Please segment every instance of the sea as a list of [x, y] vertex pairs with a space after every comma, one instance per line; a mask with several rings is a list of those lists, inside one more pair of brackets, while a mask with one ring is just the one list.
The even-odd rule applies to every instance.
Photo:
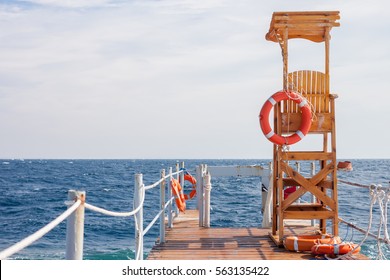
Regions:
[[[159, 159], [113, 160], [88, 160], [70, 159], [60, 160], [34, 159], [0, 159], [0, 252], [40, 229], [65, 211], [68, 190], [81, 190], [86, 192], [86, 201], [90, 204], [112, 211], [125, 212], [133, 210], [134, 179], [136, 173], [142, 173], [145, 185], [149, 185], [159, 180], [161, 169], [176, 168], [176, 164], [184, 162], [186, 170], [195, 176], [195, 167], [202, 163], [211, 166], [248, 165], [261, 165], [267, 167], [270, 160], [242, 159], [166, 160]], [[212, 179], [211, 204], [211, 227], [261, 227], [262, 221], [261, 205], [262, 197], [262, 186], [260, 177], [225, 177]], [[84, 260], [126, 260], [135, 258], [134, 217], [111, 217], [85, 209]], [[364, 229], [371, 225], [371, 232], [382, 237], [389, 228], [389, 220], [385, 222], [380, 210], [380, 202], [371, 200], [369, 189], [339, 183], [338, 191], [339, 199], [339, 217]], [[20, 260], [65, 260], [66, 234], [66, 222], [63, 222], [39, 240], [8, 258]], [[338, 179], [363, 185], [380, 184], [385, 187], [389, 187], [390, 177], [390, 159], [349, 159], [353, 165], [353, 172], [338, 171]], [[344, 241], [358, 243], [365, 239], [361, 252], [371, 259], [382, 257], [390, 258], [389, 245], [384, 245], [340, 222], [340, 236]], [[145, 227], [159, 212], [159, 188], [147, 190], [144, 208]], [[159, 227], [157, 222], [144, 238], [144, 259], [158, 238]], [[310, 172], [308, 164], [303, 164], [300, 170]], [[190, 201], [187, 208], [195, 208], [195, 201]], [[383, 208], [388, 208], [387, 202]]]

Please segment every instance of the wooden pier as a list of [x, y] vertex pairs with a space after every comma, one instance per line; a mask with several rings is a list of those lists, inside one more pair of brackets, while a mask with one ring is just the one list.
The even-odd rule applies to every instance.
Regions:
[[[150, 252], [147, 259], [152, 260], [186, 260], [190, 259], [195, 260], [305, 260], [316, 259], [311, 253], [296, 252], [291, 252], [281, 247], [276, 246], [269, 236], [270, 229], [266, 228], [212, 228], [199, 227], [198, 220], [198, 212], [195, 210], [187, 210], [184, 214], [182, 213], [175, 219], [173, 228], [167, 230], [166, 235], [166, 241], [163, 245], [157, 242]], [[300, 234], [309, 232], [313, 232], [314, 228], [297, 224], [296, 226], [286, 226], [285, 233], [292, 234]], [[368, 259], [365, 255], [358, 254], [353, 257], [359, 259]]]

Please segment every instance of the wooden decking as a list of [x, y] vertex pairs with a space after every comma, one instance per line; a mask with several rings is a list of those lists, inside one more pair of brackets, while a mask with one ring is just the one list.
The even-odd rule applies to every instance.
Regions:
[[[270, 229], [256, 228], [204, 228], [198, 226], [198, 213], [194, 210], [187, 210], [185, 214], [181, 214], [175, 220], [173, 229], [167, 229], [165, 244], [157, 244], [153, 247], [148, 256], [148, 260], [184, 260], [188, 259], [199, 260], [222, 260], [226, 259], [235, 260], [304, 260], [315, 259], [310, 253], [304, 253], [290, 252], [275, 245], [269, 236]], [[286, 226], [289, 233], [299, 234], [314, 229], [304, 226]], [[364, 255], [359, 255], [358, 259], [366, 259]]]

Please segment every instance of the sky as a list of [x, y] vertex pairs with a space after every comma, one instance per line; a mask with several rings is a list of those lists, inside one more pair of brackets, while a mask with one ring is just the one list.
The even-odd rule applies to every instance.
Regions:
[[[330, 70], [331, 92], [340, 96], [336, 101], [337, 158], [390, 158], [389, 102], [390, 51], [390, 19], [387, 14], [388, 1], [336, 0], [321, 1], [303, 0], [292, 1], [232, 0], [117, 0], [0, 0], [0, 158], [141, 159], [220, 159], [272, 159], [272, 145], [261, 132], [258, 117], [260, 109], [268, 97], [282, 88], [282, 59], [279, 45], [265, 40], [273, 11], [340, 11], [340, 26], [331, 30]], [[290, 70], [323, 70], [324, 45], [302, 40], [291, 40], [289, 44]], [[296, 146], [308, 150], [317, 148], [318, 142], [315, 137], [308, 136]]]

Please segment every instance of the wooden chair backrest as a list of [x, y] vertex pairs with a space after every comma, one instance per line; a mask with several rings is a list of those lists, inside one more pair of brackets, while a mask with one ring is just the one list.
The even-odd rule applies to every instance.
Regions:
[[[301, 93], [308, 101], [312, 106], [314, 113], [329, 113], [330, 108], [329, 101], [329, 80], [326, 74], [318, 71], [302, 70], [300, 71], [296, 71], [288, 74], [287, 80], [288, 79], [287, 85], [287, 89]], [[301, 112], [297, 104], [292, 101], [287, 101], [282, 105], [282, 109], [283, 113], [296, 113]]]

